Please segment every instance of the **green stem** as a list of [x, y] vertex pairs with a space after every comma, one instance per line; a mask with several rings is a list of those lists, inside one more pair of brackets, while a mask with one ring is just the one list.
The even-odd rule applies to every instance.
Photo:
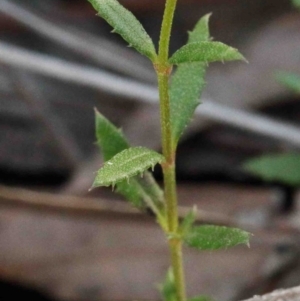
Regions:
[[166, 2], [164, 14], [163, 19], [160, 36], [159, 47], [159, 51], [158, 55], [161, 62], [165, 62], [168, 60], [169, 52], [169, 46], [172, 26], [174, 14], [176, 8], [177, 0], [167, 0]]
[[162, 143], [163, 154], [166, 161], [163, 166], [164, 180], [165, 194], [168, 224], [169, 231], [176, 234], [178, 226], [177, 198], [176, 193], [175, 157], [174, 150], [172, 146], [171, 118], [170, 113], [169, 84], [169, 79], [171, 71], [171, 67], [168, 62], [170, 37], [174, 14], [177, 0], [167, 0], [166, 3], [160, 36], [158, 61], [155, 67], [157, 72], [160, 102], [160, 112]]
[[172, 238], [169, 242], [170, 251], [171, 253], [172, 267], [174, 275], [175, 282], [177, 295], [177, 300], [186, 300], [186, 294], [185, 283], [183, 266], [182, 261], [183, 263], [182, 252], [182, 244], [181, 240], [176, 239], [172, 240]]
[[165, 193], [167, 224], [167, 233], [169, 241], [169, 245], [171, 256], [171, 262], [174, 275], [177, 297], [177, 301], [186, 301], [185, 282], [182, 255], [182, 241], [178, 232], [178, 211], [176, 187], [175, 158], [175, 153], [172, 142], [170, 107], [169, 90], [169, 79], [172, 67], [168, 62], [171, 31], [177, 0], [167, 0], [164, 13], [160, 36], [158, 56], [157, 62], [155, 62], [155, 68], [157, 72], [160, 100], [160, 104], [162, 144], [163, 154], [165, 158], [165, 162], [163, 165], [163, 169]]

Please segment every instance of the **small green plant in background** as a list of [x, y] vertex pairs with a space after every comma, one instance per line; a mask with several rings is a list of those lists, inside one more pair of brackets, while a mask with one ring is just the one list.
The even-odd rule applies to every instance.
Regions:
[[[276, 75], [277, 80], [292, 91], [293, 91], [296, 93], [300, 94], [300, 75], [284, 71], [278, 71]], [[300, 0], [292, 0], [292, 5], [299, 10], [300, 10]]]
[[[243, 56], [235, 49], [220, 42], [211, 41], [208, 25], [210, 14], [201, 18], [189, 35], [187, 44], [178, 49], [173, 55], [169, 56], [169, 47], [173, 18], [176, 6], [178, 0], [166, 0], [160, 35], [158, 51], [156, 51], [153, 41], [146, 32], [142, 25], [134, 16], [116, 0], [89, 0], [99, 15], [111, 25], [114, 32], [118, 33], [132, 47], [152, 61], [157, 76], [159, 95], [162, 147], [162, 154], [144, 147], [131, 147], [121, 131], [112, 124], [100, 113], [96, 111], [96, 129], [97, 141], [102, 151], [105, 163], [98, 172], [92, 187], [107, 186], [116, 186], [116, 191], [124, 196], [133, 205], [142, 210], [150, 209], [154, 214], [158, 223], [164, 232], [169, 247], [171, 267], [161, 288], [162, 297], [167, 301], [183, 301], [187, 300], [182, 254], [182, 244], [201, 250], [213, 250], [230, 247], [240, 244], [249, 244], [249, 233], [239, 229], [213, 225], [195, 226], [196, 208], [192, 209], [183, 220], [179, 220], [178, 215], [176, 185], [175, 161], [178, 142], [185, 128], [190, 121], [195, 109], [199, 103], [199, 98], [204, 85], [204, 76], [208, 63], [219, 61], [245, 60]], [[164, 191], [155, 181], [149, 168], [153, 168], [156, 164], [160, 164], [163, 172]], [[209, 297], [201, 296], [188, 300], [206, 301]]]
[[277, 80], [292, 91], [296, 93], [300, 94], [300, 75], [283, 71], [279, 71], [276, 75]]
[[[279, 82], [280, 82], [292, 91], [293, 91], [296, 93], [300, 94], [300, 75], [283, 71], [281, 71], [276, 74], [276, 77]], [[299, 10], [300, 10], [300, 0], [292, 0], [292, 5]]]
[[300, 0], [292, 0], [292, 4], [297, 8], [300, 8]]
[[293, 187], [300, 187], [300, 153], [285, 153], [283, 154], [270, 154], [251, 159], [244, 164], [244, 168], [249, 172], [260, 177], [264, 180], [268, 182], [282, 183], [282, 184]]
[[[256, 176], [260, 177], [264, 180], [268, 182], [275, 183], [279, 183], [287, 186], [288, 187], [295, 188], [300, 187], [300, 153], [288, 152], [289, 153], [277, 154], [270, 154], [264, 155], [248, 160], [244, 165], [244, 169], [250, 173]], [[300, 95], [300, 75], [284, 71], [280, 71], [276, 73], [276, 79], [282, 84], [292, 91]], [[300, 10], [300, 0], [292, 0], [293, 6]]]

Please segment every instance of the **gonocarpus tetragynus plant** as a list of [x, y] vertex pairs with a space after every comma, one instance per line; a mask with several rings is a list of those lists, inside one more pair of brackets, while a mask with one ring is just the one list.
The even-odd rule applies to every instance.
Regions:
[[[201, 250], [212, 250], [231, 247], [242, 243], [249, 244], [249, 233], [238, 229], [221, 226], [207, 225], [195, 226], [196, 209], [192, 209], [181, 222], [178, 217], [176, 186], [175, 163], [176, 150], [179, 139], [190, 121], [195, 109], [199, 104], [199, 98], [204, 85], [204, 76], [209, 62], [222, 61], [244, 60], [243, 56], [235, 49], [220, 42], [212, 41], [210, 37], [208, 24], [210, 15], [205, 16], [199, 20], [194, 29], [189, 33], [188, 42], [169, 57], [169, 46], [172, 24], [177, 0], [166, 0], [160, 35], [159, 44], [157, 51], [152, 40], [138, 20], [116, 0], [89, 0], [99, 15], [111, 25], [114, 32], [118, 33], [129, 45], [148, 58], [152, 62], [157, 75], [159, 94], [162, 150], [162, 154], [144, 147], [131, 147], [121, 131], [117, 128], [98, 112], [96, 112], [96, 129], [97, 141], [102, 151], [105, 163], [98, 172], [92, 187], [107, 186], [116, 186], [116, 191], [122, 194], [133, 205], [143, 210], [149, 207], [155, 215], [158, 223], [164, 232], [170, 249], [170, 269], [161, 290], [164, 299], [168, 301], [187, 301], [182, 260], [182, 244]], [[159, 186], [148, 169], [153, 168], [156, 164], [160, 164], [163, 172], [164, 186], [163, 191]], [[204, 296], [192, 298], [198, 301], [209, 300]]]

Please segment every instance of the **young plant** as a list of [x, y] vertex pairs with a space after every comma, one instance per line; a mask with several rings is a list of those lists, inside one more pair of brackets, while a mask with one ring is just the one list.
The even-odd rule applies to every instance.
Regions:
[[[204, 76], [208, 63], [218, 61], [245, 60], [243, 56], [235, 49], [220, 42], [211, 41], [208, 24], [210, 15], [205, 16], [199, 20], [193, 31], [189, 32], [188, 42], [169, 57], [169, 46], [173, 19], [177, 0], [166, 0], [160, 35], [158, 53], [153, 42], [139, 21], [125, 8], [116, 0], [89, 0], [100, 16], [112, 26], [114, 32], [118, 33], [132, 47], [151, 60], [157, 75], [159, 94], [162, 148], [162, 154], [144, 147], [130, 147], [123, 133], [98, 112], [96, 112], [96, 128], [97, 142], [101, 148], [105, 163], [99, 171], [93, 184], [93, 188], [101, 186], [116, 186], [116, 190], [123, 195], [133, 205], [143, 210], [150, 209], [164, 232], [170, 249], [171, 266], [166, 280], [161, 289], [163, 298], [168, 301], [187, 301], [182, 256], [182, 244], [201, 250], [212, 250], [231, 247], [242, 243], [249, 244], [249, 233], [238, 229], [211, 225], [195, 226], [196, 208], [192, 209], [183, 220], [179, 222], [177, 202], [175, 164], [176, 150], [179, 140], [199, 103], [199, 98], [204, 85]], [[151, 173], [148, 169], [153, 168], [156, 164], [160, 164], [163, 172], [164, 188], [163, 192], [155, 181]], [[199, 301], [209, 300], [203, 296], [192, 299]], [[174, 65], [177, 69], [172, 73]]]

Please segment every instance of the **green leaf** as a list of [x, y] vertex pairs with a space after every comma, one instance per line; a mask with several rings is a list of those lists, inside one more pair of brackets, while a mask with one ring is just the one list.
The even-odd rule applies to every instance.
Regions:
[[[171, 121], [173, 148], [175, 148], [181, 135], [191, 119], [197, 106], [199, 105], [199, 99], [205, 84], [204, 79], [205, 72], [207, 67], [205, 63], [194, 62], [179, 65], [175, 73], [172, 77], [170, 88], [171, 119]], [[210, 15], [209, 13], [199, 20], [192, 32], [189, 32], [189, 38], [188, 43], [208, 41], [210, 37], [208, 24]]]
[[115, 0], [88, 0], [103, 19], [104, 19], [113, 27], [113, 31], [121, 35], [124, 40], [128, 42], [130, 46], [134, 47], [137, 51], [146, 56], [151, 60], [154, 61], [157, 56], [155, 48], [152, 40], [146, 32], [142, 25], [131, 12], [121, 5]]
[[[145, 207], [145, 197], [150, 198], [158, 207], [162, 206], [164, 197], [162, 191], [154, 179], [151, 173], [146, 170], [142, 178], [138, 176], [131, 178], [129, 184], [126, 179], [125, 181], [118, 182], [116, 191], [121, 194], [131, 203], [136, 207], [141, 209]], [[97, 143], [102, 151], [104, 161], [107, 161], [120, 152], [130, 147], [130, 146], [120, 129], [116, 128], [113, 124], [97, 111], [95, 112], [96, 126], [96, 131]]]
[[116, 184], [116, 192], [124, 196], [133, 206], [143, 210], [147, 207], [143, 199], [143, 194], [141, 190], [140, 184], [136, 178], [137, 177], [133, 177], [129, 182], [126, 180], [121, 181]]
[[[158, 211], [162, 211], [164, 207], [164, 196], [162, 191], [154, 179], [151, 173], [146, 170], [141, 177], [137, 176], [130, 178], [130, 181], [126, 180], [117, 183], [116, 186], [117, 187], [116, 191], [124, 196], [128, 200], [136, 207], [140, 209], [144, 209], [147, 207], [153, 211], [157, 214]], [[157, 209], [159, 210], [154, 209], [152, 203]]]
[[204, 78], [206, 67], [203, 63], [185, 63], [187, 64], [180, 65], [172, 77], [170, 88], [171, 117], [172, 138], [173, 142], [175, 148], [184, 130], [189, 123], [193, 115], [196, 108], [200, 103], [199, 99], [202, 91], [205, 85]]
[[96, 109], [95, 113], [96, 131], [97, 144], [101, 148], [104, 161], [107, 161], [120, 152], [130, 147], [130, 146], [121, 130], [116, 128], [113, 124], [100, 113]]
[[188, 301], [213, 301], [213, 300], [212, 298], [208, 296], [202, 295], [203, 296], [199, 296], [193, 297], [188, 299]]
[[266, 155], [256, 158], [250, 160], [243, 165], [244, 169], [254, 175], [258, 176], [262, 178], [266, 181], [283, 183], [292, 186], [298, 187], [300, 184], [300, 154], [296, 153], [288, 153], [286, 154], [274, 154]]
[[[113, 124], [97, 111], [95, 112], [96, 128], [96, 136], [98, 145], [102, 151], [104, 161], [107, 161], [120, 152], [130, 147], [128, 143], [121, 130], [116, 128]], [[121, 194], [128, 200], [136, 207], [140, 208], [144, 207], [143, 199], [142, 199], [140, 191], [140, 185], [138, 184], [136, 179], [132, 179], [130, 183], [126, 181], [119, 182], [117, 185], [117, 192]]]
[[296, 8], [300, 8], [300, 0], [292, 0], [293, 7], [294, 5]]
[[300, 93], [300, 76], [296, 74], [285, 72], [278, 72], [276, 75], [277, 80], [291, 90], [297, 93]]
[[222, 62], [227, 61], [238, 60], [242, 60], [246, 61], [244, 57], [238, 52], [238, 50], [220, 42], [206, 41], [208, 42], [196, 42], [187, 44], [175, 52], [169, 60], [170, 64], [177, 64], [191, 62], [202, 62], [206, 63], [220, 61]]
[[235, 246], [239, 244], [245, 244], [249, 245], [249, 241], [250, 233], [244, 231], [236, 228], [231, 228], [222, 226], [204, 225], [202, 226], [195, 226], [183, 237], [184, 241], [188, 246], [196, 248], [200, 250], [211, 250], [222, 249]]
[[176, 289], [174, 276], [172, 268], [169, 268], [166, 277], [164, 281], [159, 287], [159, 289], [162, 295], [164, 301], [177, 301], [177, 298]]
[[145, 170], [159, 163], [163, 162], [164, 158], [162, 155], [152, 150], [148, 149], [144, 147], [131, 147], [133, 148], [126, 149], [116, 155], [108, 161], [104, 163], [104, 165], [98, 172], [95, 180], [92, 187], [105, 186], [113, 186], [118, 182], [125, 180], [129, 180], [129, 178], [134, 176], [138, 174], [142, 175]]
[[189, 32], [189, 36], [188, 43], [201, 42], [208, 41], [210, 40], [209, 21], [211, 14], [207, 14], [201, 18], [197, 23], [194, 28], [193, 31]]

